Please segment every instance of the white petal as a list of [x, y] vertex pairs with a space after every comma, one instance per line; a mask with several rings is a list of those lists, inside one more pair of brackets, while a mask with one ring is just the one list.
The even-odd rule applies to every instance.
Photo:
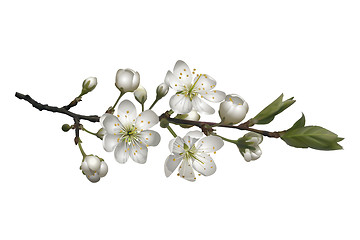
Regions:
[[106, 152], [112, 152], [119, 143], [121, 139], [120, 140], [120, 135], [106, 134], [103, 138], [103, 146]]
[[109, 113], [106, 113], [101, 116], [99, 121], [102, 126], [103, 126], [103, 122], [105, 118], [109, 115], [113, 115]]
[[85, 174], [86, 175], [92, 175], [94, 172], [90, 170], [90, 168], [88, 166], [87, 161], [83, 161], [81, 164], [81, 169]]
[[99, 170], [100, 168], [101, 162], [99, 158], [95, 156], [89, 155], [85, 157], [84, 161], [87, 162], [87, 166], [88, 166], [90, 170], [95, 172]]
[[161, 139], [160, 134], [155, 131], [151, 130], [145, 130], [140, 133], [140, 136], [142, 140], [146, 145], [147, 146], [157, 146], [159, 143]]
[[100, 177], [98, 173], [94, 173], [93, 175], [88, 175], [86, 176], [90, 182], [95, 183], [99, 181], [100, 179]]
[[189, 136], [193, 138], [198, 138], [198, 139], [202, 137], [203, 135], [204, 134], [200, 131], [196, 130], [192, 131], [190, 131], [185, 135], [186, 136], [184, 137]]
[[192, 100], [193, 106], [196, 111], [200, 113], [207, 114], [213, 114], [215, 111], [212, 107], [200, 99], [199, 97], [195, 96]]
[[196, 147], [200, 152], [211, 153], [209, 152], [214, 152], [220, 149], [224, 144], [223, 140], [219, 137], [215, 136], [208, 136], [201, 139], [197, 142], [197, 147]]
[[201, 153], [196, 155], [196, 160], [195, 158], [192, 165], [195, 170], [205, 176], [209, 176], [216, 172], [216, 166], [213, 160], [208, 153]]
[[226, 95], [224, 92], [216, 90], [212, 90], [214, 91], [210, 91], [208, 92], [206, 91], [202, 93], [200, 93], [205, 99], [211, 102], [220, 102], [224, 100]]
[[115, 160], [120, 163], [126, 163], [128, 159], [129, 155], [129, 151], [130, 149], [128, 145], [125, 141], [121, 141], [116, 147], [114, 152]]
[[180, 80], [186, 85], [190, 85], [192, 81], [192, 74], [190, 69], [186, 63], [180, 60], [178, 60], [175, 65], [173, 71], [176, 78]]
[[102, 177], [106, 176], [106, 175], [108, 172], [108, 166], [105, 161], [102, 161], [101, 164], [100, 168], [98, 172], [99, 176]]
[[185, 89], [187, 85], [180, 79], [176, 77], [175, 76], [172, 72], [168, 71], [166, 76], [165, 79], [165, 83], [166, 83], [173, 89], [177, 91], [181, 91]]
[[166, 177], [169, 177], [178, 166], [181, 161], [183, 158], [182, 156], [178, 155], [169, 155], [166, 160], [164, 166], [164, 170]]
[[159, 122], [159, 118], [156, 114], [156, 113], [151, 110], [147, 110], [141, 113], [140, 113], [136, 120], [135, 125], [138, 130], [141, 131], [148, 129], [155, 125]]
[[130, 143], [130, 157], [137, 163], [143, 164], [146, 162], [147, 158], [148, 149], [147, 148], [144, 143]]
[[176, 137], [172, 145], [172, 149], [170, 151], [174, 154], [179, 154], [184, 152], [184, 140], [182, 138], [178, 137]]
[[109, 135], [110, 134], [119, 133], [122, 128], [123, 127], [118, 118], [110, 114], [106, 116], [105, 116], [102, 122], [102, 125], [103, 127]]
[[185, 179], [189, 181], [195, 181], [196, 179], [196, 177], [194, 173], [193, 169], [189, 160], [185, 159], [183, 159], [182, 163], [179, 168], [179, 175], [180, 177]]
[[168, 146], [170, 152], [174, 151], [173, 150], [173, 145], [176, 139], [175, 137], [174, 139], [170, 140]]
[[189, 97], [187, 97], [183, 94], [174, 94], [176, 95], [172, 96], [169, 103], [170, 103], [171, 110], [172, 108], [176, 113], [183, 114], [188, 113], [192, 110], [193, 106], [193, 105]]
[[216, 80], [213, 79], [213, 78], [206, 74], [203, 74], [194, 79], [195, 83], [196, 83], [194, 88], [197, 92], [202, 93], [206, 91], [209, 91], [213, 89], [216, 85]]
[[124, 100], [119, 104], [117, 112], [117, 116], [120, 120], [120, 121], [124, 126], [128, 126], [134, 124], [137, 116], [137, 113], [135, 105], [130, 101], [128, 100]]

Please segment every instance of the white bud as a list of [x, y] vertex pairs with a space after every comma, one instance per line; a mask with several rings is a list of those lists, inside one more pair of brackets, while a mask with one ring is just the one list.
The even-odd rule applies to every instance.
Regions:
[[157, 87], [156, 92], [158, 100], [159, 99], [163, 97], [168, 93], [169, 89], [169, 85], [166, 84], [166, 83], [162, 83]]
[[139, 73], [131, 69], [119, 69], [116, 74], [116, 80], [115, 84], [116, 86], [120, 91], [124, 93], [128, 92], [132, 92], [136, 90], [138, 88], [140, 81], [140, 77]]
[[242, 121], [245, 117], [248, 111], [248, 106], [247, 102], [243, 100], [240, 96], [233, 94], [231, 94], [226, 96], [225, 101], [224, 101], [220, 104], [219, 113], [222, 123], [223, 124], [236, 124]]
[[98, 173], [95, 173], [91, 175], [86, 175], [86, 176], [90, 182], [95, 183], [99, 181], [100, 179], [100, 177]]
[[84, 162], [86, 162], [88, 167], [90, 170], [95, 172], [99, 170], [100, 168], [101, 162], [100, 164], [100, 159], [98, 157], [89, 155], [85, 157]]
[[83, 93], [87, 93], [93, 90], [97, 85], [97, 78], [95, 77], [90, 77], [86, 79], [83, 82], [82, 87], [83, 87], [82, 91]]
[[257, 146], [256, 145], [255, 150], [245, 149], [245, 150], [242, 154], [244, 158], [247, 162], [253, 161], [261, 157], [262, 152], [259, 146]]
[[108, 172], [108, 166], [105, 161], [102, 161], [101, 164], [100, 168], [98, 172], [100, 177], [104, 177]]
[[145, 88], [140, 85], [134, 92], [135, 99], [141, 104], [143, 104], [147, 99], [147, 92]]

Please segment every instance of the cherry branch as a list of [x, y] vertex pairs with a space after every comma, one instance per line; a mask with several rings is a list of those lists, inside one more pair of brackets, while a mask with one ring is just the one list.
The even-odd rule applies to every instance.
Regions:
[[197, 121], [173, 118], [170, 117], [170, 111], [168, 111], [164, 113], [159, 117], [160, 121], [165, 118], [169, 123], [171, 123], [179, 125], [189, 125], [199, 127], [205, 133], [203, 134], [209, 135], [214, 131], [212, 127], [216, 127], [231, 128], [241, 130], [246, 130], [248, 131], [257, 133], [267, 137], [275, 138], [279, 138], [281, 133], [286, 132], [284, 131], [280, 131], [271, 132], [263, 130], [254, 129], [249, 127], [250, 122], [246, 122], [238, 125], [229, 125], [211, 122]]
[[40, 111], [44, 110], [56, 113], [59, 113], [67, 115], [75, 119], [82, 120], [86, 120], [92, 122], [99, 122], [100, 118], [99, 116], [95, 115], [89, 115], [89, 116], [78, 114], [72, 112], [67, 109], [68, 105], [60, 108], [55, 106], [50, 106], [46, 104], [42, 104], [36, 101], [28, 95], [26, 95], [16, 92], [15, 95], [18, 98], [26, 101], [30, 103], [32, 106]]

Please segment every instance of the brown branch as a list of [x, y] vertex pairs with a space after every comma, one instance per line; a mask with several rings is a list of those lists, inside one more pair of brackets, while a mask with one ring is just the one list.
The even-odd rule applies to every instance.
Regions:
[[66, 109], [70, 104], [61, 108], [53, 106], [50, 106], [46, 104], [42, 104], [38, 102], [33, 99], [28, 95], [26, 95], [16, 92], [15, 95], [18, 98], [26, 101], [30, 103], [32, 106], [40, 111], [44, 110], [56, 113], [59, 113], [67, 115], [75, 119], [82, 120], [86, 120], [92, 122], [99, 122], [100, 118], [99, 116], [95, 115], [85, 116], [87, 115], [82, 115], [71, 112], [67, 109]]
[[170, 123], [171, 123], [179, 125], [185, 124], [183, 125], [190, 125], [199, 127], [206, 135], [210, 135], [213, 130], [213, 127], [234, 128], [233, 129], [245, 130], [253, 132], [260, 134], [264, 136], [275, 138], [279, 138], [282, 132], [272, 132], [250, 128], [248, 123], [246, 122], [242, 124], [236, 125], [228, 125], [211, 122], [195, 121], [173, 118], [170, 117], [169, 111], [167, 111], [160, 116], [159, 119], [165, 119]]

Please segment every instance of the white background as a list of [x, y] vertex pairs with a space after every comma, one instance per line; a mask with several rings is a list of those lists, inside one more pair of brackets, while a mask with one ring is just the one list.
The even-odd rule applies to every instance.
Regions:
[[[358, 138], [359, 126], [358, 88], [360, 59], [359, 8], [357, 1], [115, 1], [2, 1], [0, 5], [1, 43], [1, 167], [0, 230], [3, 239], [128, 239], [360, 239], [360, 215]], [[184, 60], [189, 66], [214, 77], [218, 82], [217, 89], [241, 95], [250, 105], [248, 117], [253, 116], [283, 92], [286, 98], [294, 96], [297, 102], [268, 125], [258, 128], [272, 130], [283, 130], [291, 126], [304, 112], [308, 125], [320, 125], [344, 137], [343, 150], [331, 152], [291, 148], [279, 139], [265, 139], [261, 146], [264, 153], [259, 160], [249, 163], [244, 161], [234, 145], [226, 144], [216, 155], [217, 172], [212, 177], [200, 177], [193, 184], [175, 176], [165, 178], [162, 167], [168, 154], [167, 144], [171, 137], [170, 133], [158, 126], [153, 128], [161, 133], [162, 141], [158, 147], [149, 149], [148, 161], [144, 166], [129, 160], [124, 166], [114, 161], [113, 154], [104, 152], [100, 139], [81, 133], [86, 153], [102, 156], [109, 165], [109, 174], [97, 184], [89, 183], [80, 171], [81, 154], [73, 142], [74, 132], [61, 132], [62, 123], [72, 124], [72, 119], [64, 115], [38, 111], [25, 102], [13, 97], [16, 91], [26, 94], [43, 103], [60, 106], [67, 104], [80, 92], [82, 80], [90, 76], [97, 76], [98, 87], [72, 110], [84, 114], [101, 114], [117, 99], [118, 91], [114, 85], [115, 74], [118, 68], [132, 68], [140, 72], [142, 85], [148, 89], [148, 107], [154, 98], [156, 86], [163, 81], [167, 70], [171, 70], [178, 59]], [[153, 109], [158, 115], [168, 109], [169, 95]], [[221, 134], [230, 138], [239, 138], [243, 132], [220, 130]], [[96, 131], [100, 125], [83, 122], [88, 129]], [[184, 135], [186, 130], [174, 127], [178, 135]], [[216, 114], [202, 120], [219, 120]], [[128, 94], [124, 97], [133, 100], [133, 96]]]

